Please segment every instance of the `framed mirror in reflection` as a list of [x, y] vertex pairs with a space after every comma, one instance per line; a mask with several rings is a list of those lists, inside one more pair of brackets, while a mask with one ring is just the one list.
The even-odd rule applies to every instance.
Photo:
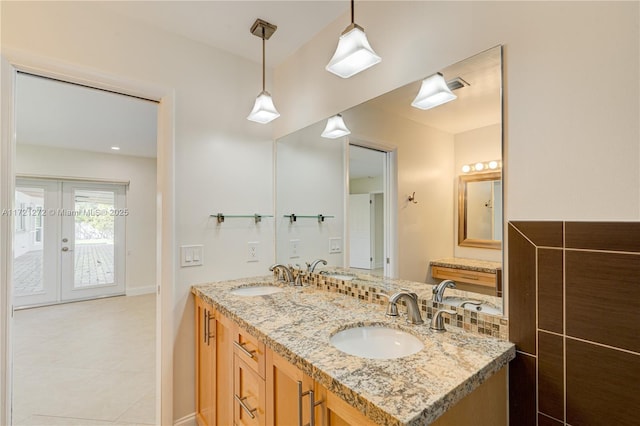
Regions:
[[[384, 274], [392, 278], [435, 284], [441, 280], [432, 276], [431, 262], [444, 259], [454, 259], [456, 264], [484, 262], [501, 265], [502, 257], [501, 244], [469, 245], [466, 240], [498, 240], [502, 228], [502, 203], [492, 198], [491, 239], [475, 232], [485, 232], [483, 228], [466, 227], [459, 245], [458, 184], [462, 166], [485, 160], [502, 161], [502, 47], [498, 46], [424, 76], [440, 73], [457, 99], [427, 110], [412, 107], [412, 103], [421, 89], [423, 78], [340, 113], [352, 134], [336, 139], [325, 139], [320, 136], [326, 124], [324, 120], [278, 140], [276, 147], [276, 204], [277, 262], [301, 265], [318, 257], [328, 260], [329, 265], [371, 271], [380, 268], [380, 260], [384, 260]], [[356, 177], [348, 164], [360, 148], [369, 148], [381, 153], [385, 159], [384, 186], [365, 189], [365, 181], [374, 182], [369, 172]], [[351, 201], [355, 193], [367, 195], [370, 205], [382, 212], [383, 226], [361, 226], [357, 215], [351, 215]], [[292, 224], [282, 216], [295, 212], [303, 215], [310, 211], [335, 216], [324, 223], [303, 222]], [[351, 249], [366, 250], [362, 241], [377, 241], [377, 245], [371, 242], [369, 261], [366, 255], [360, 256], [358, 265], [352, 265]], [[359, 235], [360, 241], [352, 241], [355, 228], [360, 235], [371, 229], [372, 236]], [[384, 241], [381, 255], [379, 243], [381, 234]], [[502, 192], [496, 187], [492, 187], [493, 193]], [[383, 205], [376, 206], [376, 196]]]
[[463, 175], [459, 176], [458, 195], [458, 242], [459, 246], [495, 249], [501, 249], [503, 223], [502, 218], [502, 178], [500, 172], [491, 172], [469, 175]]

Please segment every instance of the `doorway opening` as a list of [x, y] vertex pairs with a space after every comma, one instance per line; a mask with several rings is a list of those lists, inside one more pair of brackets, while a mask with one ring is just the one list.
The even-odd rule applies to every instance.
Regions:
[[364, 269], [371, 274], [392, 277], [393, 273], [391, 260], [392, 244], [392, 232], [390, 224], [392, 220], [392, 175], [393, 163], [390, 152], [366, 147], [360, 144], [356, 144], [352, 141], [349, 145], [349, 183], [348, 187], [349, 205], [348, 227], [349, 249], [349, 268]]
[[157, 424], [157, 360], [156, 207], [158, 102], [25, 73], [17, 72], [15, 101], [16, 121], [15, 202], [16, 212], [13, 233], [13, 308], [30, 307], [14, 312], [12, 352], [12, 425], [106, 422]]

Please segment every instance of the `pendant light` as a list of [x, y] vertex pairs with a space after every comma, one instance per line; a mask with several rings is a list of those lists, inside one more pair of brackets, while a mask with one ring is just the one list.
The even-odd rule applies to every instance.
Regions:
[[374, 52], [367, 39], [364, 29], [354, 22], [354, 0], [351, 0], [351, 24], [344, 30], [339, 39], [338, 45], [334, 54], [326, 68], [329, 71], [343, 78], [348, 78], [380, 62], [382, 58]]
[[262, 38], [262, 51], [263, 55], [262, 68], [262, 91], [257, 97], [253, 109], [247, 118], [248, 120], [264, 124], [268, 123], [280, 116], [273, 103], [270, 93], [265, 90], [265, 43], [273, 34], [278, 27], [260, 19], [257, 19], [250, 29], [251, 33], [256, 36]]
[[347, 128], [341, 115], [342, 114], [337, 114], [337, 115], [330, 117], [327, 121], [326, 127], [322, 133], [321, 136], [325, 138], [334, 139], [347, 135], [351, 133], [349, 129]]
[[441, 73], [437, 73], [422, 80], [422, 84], [418, 94], [412, 103], [412, 106], [423, 110], [427, 110], [456, 99], [457, 97], [449, 88]]

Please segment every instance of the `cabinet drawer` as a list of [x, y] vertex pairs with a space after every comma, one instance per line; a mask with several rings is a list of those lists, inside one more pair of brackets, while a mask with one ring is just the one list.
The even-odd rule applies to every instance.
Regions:
[[260, 377], [254, 369], [242, 360], [238, 355], [234, 355], [234, 405], [233, 412], [235, 425], [240, 426], [262, 426], [266, 424], [266, 417], [265, 413], [266, 401], [265, 395], [266, 391], [265, 380]]
[[432, 277], [440, 279], [449, 279], [466, 283], [479, 285], [489, 287], [496, 287], [496, 274], [483, 272], [473, 271], [462, 269], [449, 268], [437, 266], [432, 266]]
[[265, 345], [241, 328], [237, 327], [233, 344], [234, 348], [234, 353], [259, 375], [263, 380], [265, 377]]

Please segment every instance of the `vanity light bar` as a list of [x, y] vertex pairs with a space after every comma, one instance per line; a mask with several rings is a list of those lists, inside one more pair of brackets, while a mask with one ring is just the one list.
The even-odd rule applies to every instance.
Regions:
[[486, 171], [492, 171], [501, 170], [502, 166], [502, 162], [499, 160], [490, 160], [492, 161], [479, 162], [472, 164], [467, 164], [463, 165], [461, 169], [463, 173], [470, 173]]

